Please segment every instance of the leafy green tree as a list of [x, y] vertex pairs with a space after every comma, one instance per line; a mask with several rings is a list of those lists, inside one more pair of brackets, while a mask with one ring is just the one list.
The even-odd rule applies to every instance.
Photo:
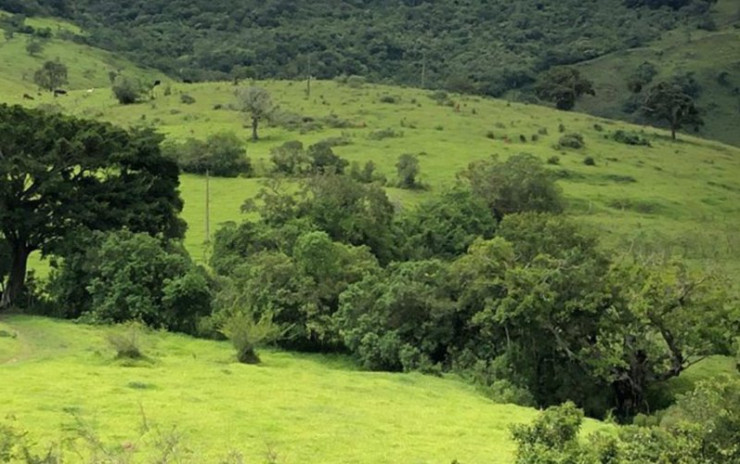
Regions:
[[270, 159], [273, 163], [275, 172], [287, 175], [301, 175], [309, 171], [309, 167], [311, 163], [309, 158], [305, 152], [303, 145], [300, 141], [288, 141], [277, 147], [270, 150]]
[[257, 142], [258, 138], [258, 126], [261, 121], [270, 117], [275, 108], [270, 95], [266, 90], [260, 87], [249, 87], [245, 89], [241, 89], [237, 92], [238, 102], [241, 111], [250, 114], [252, 130], [252, 140]]
[[329, 144], [325, 142], [320, 142], [309, 146], [307, 153], [308, 156], [311, 160], [311, 171], [315, 174], [322, 174], [326, 173], [343, 174], [345, 169], [349, 163], [344, 159], [335, 154]]
[[509, 157], [506, 161], [502, 162], [496, 156], [471, 163], [461, 176], [469, 182], [473, 194], [485, 201], [496, 218], [500, 220], [507, 214], [530, 211], [541, 212], [562, 212], [564, 203], [561, 190], [555, 182], [553, 175], [545, 168], [545, 164], [538, 158], [530, 154], [520, 154]]
[[584, 461], [580, 459], [584, 453], [578, 441], [578, 433], [581, 427], [584, 415], [571, 401], [559, 406], [551, 407], [540, 413], [531, 425], [517, 425], [512, 428], [512, 436], [517, 445], [516, 464], [575, 464]]
[[79, 229], [106, 230], [122, 228], [170, 237], [182, 237], [185, 227], [178, 215], [183, 206], [178, 191], [178, 167], [173, 161], [161, 155], [159, 147], [162, 137], [148, 130], [125, 131], [108, 124], [26, 109], [19, 106], [0, 105], [0, 230], [10, 248], [11, 268], [1, 306], [11, 305], [24, 288], [28, 258], [31, 252], [38, 250], [52, 255], [69, 236]]
[[125, 76], [118, 75], [114, 80], [112, 85], [112, 89], [114, 96], [121, 104], [126, 105], [133, 104], [139, 102], [144, 92], [140, 83], [132, 78]]
[[99, 233], [87, 242], [88, 247], [68, 256], [55, 271], [49, 289], [58, 307], [67, 308], [65, 316], [70, 317], [80, 316], [89, 321], [99, 323], [117, 323], [136, 320], [153, 327], [195, 334], [198, 319], [210, 314], [211, 302], [210, 282], [204, 269], [194, 264], [182, 246], [143, 234], [135, 234], [128, 231], [120, 231], [109, 233]]
[[419, 174], [419, 167], [418, 156], [411, 154], [402, 154], [399, 158], [396, 165], [399, 181], [398, 185], [400, 188], [411, 189], [418, 188], [417, 178]]
[[46, 61], [41, 68], [36, 71], [33, 78], [35, 83], [41, 88], [52, 92], [68, 82], [68, 71], [66, 65], [57, 60], [55, 61]]
[[457, 187], [422, 203], [418, 207], [404, 213], [398, 221], [403, 245], [403, 256], [419, 259], [428, 259], [434, 257], [449, 259], [462, 255], [478, 236], [490, 240], [496, 229], [496, 221], [485, 201], [473, 194], [470, 190], [461, 187]]
[[690, 270], [686, 265], [677, 261], [644, 260], [638, 261], [622, 260], [611, 269], [609, 276], [612, 292], [618, 295], [609, 311], [601, 319], [601, 335], [588, 352], [592, 370], [613, 386], [619, 413], [627, 416], [650, 409], [646, 395], [652, 387], [679, 375], [690, 366], [711, 354], [730, 354], [739, 316], [733, 309], [734, 301], [727, 292], [729, 285], [717, 276]]
[[665, 82], [661, 82], [650, 89], [645, 99], [642, 111], [649, 118], [656, 121], [662, 121], [667, 122], [671, 130], [672, 139], [676, 141], [676, 131], [687, 125], [693, 126], [697, 128], [703, 124], [700, 112], [695, 105], [693, 98], [685, 93], [679, 85]]
[[26, 42], [26, 46], [25, 46], [27, 54], [34, 57], [39, 55], [43, 52], [44, 46], [42, 42], [34, 39], [30, 39]]
[[369, 274], [362, 281], [350, 286], [340, 297], [340, 308], [337, 319], [345, 344], [364, 366], [371, 369], [395, 370], [432, 369], [436, 365], [447, 361], [447, 351], [454, 341], [455, 329], [454, 304], [443, 285], [447, 277], [446, 264], [437, 260], [392, 263], [383, 274]]
[[563, 66], [565, 67], [555, 67], [540, 75], [536, 84], [535, 91], [537, 96], [541, 99], [555, 103], [556, 107], [561, 110], [571, 110], [575, 105], [576, 100], [585, 94], [595, 95], [592, 82], [582, 76], [576, 68]]
[[249, 176], [252, 172], [252, 166], [243, 143], [233, 132], [220, 132], [209, 136], [205, 141], [190, 138], [181, 144], [171, 144], [163, 146], [163, 151], [168, 155], [178, 160], [178, 163], [184, 172], [199, 174], [207, 174], [223, 177], [235, 177], [240, 175]]

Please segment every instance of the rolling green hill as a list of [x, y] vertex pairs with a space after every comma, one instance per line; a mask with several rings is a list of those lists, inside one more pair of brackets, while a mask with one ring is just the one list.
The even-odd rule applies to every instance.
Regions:
[[596, 96], [586, 97], [576, 105], [577, 110], [609, 118], [644, 122], [635, 104], [643, 95], [634, 95], [627, 89], [627, 81], [640, 65], [651, 63], [658, 73], [653, 77], [653, 82], [669, 80], [675, 76], [691, 76], [698, 86], [697, 104], [704, 112], [705, 125], [699, 133], [704, 137], [740, 146], [740, 133], [737, 129], [737, 123], [740, 118], [740, 28], [740, 5], [730, 0], [721, 0], [714, 8], [716, 30], [707, 30], [686, 29], [665, 34], [661, 39], [651, 42], [647, 46], [612, 53], [578, 65], [583, 73], [594, 81]]
[[[226, 342], [210, 342], [164, 333], [142, 334], [140, 342], [146, 355], [152, 359], [131, 364], [114, 360], [115, 353], [105, 340], [106, 329], [29, 317], [0, 318], [0, 358], [0, 398], [0, 427], [10, 422], [11, 415], [38, 445], [37, 450], [71, 435], [76, 417], [92, 424], [106, 446], [129, 444], [139, 450], [139, 459], [159, 450], [151, 436], [137, 442], [143, 414], [150, 427], [158, 427], [169, 437], [182, 437], [178, 447], [186, 459], [178, 462], [218, 463], [231, 451], [239, 451], [247, 462], [395, 463], [400, 462], [427, 463], [449, 462], [480, 463], [511, 463], [513, 447], [508, 428], [512, 424], [533, 420], [536, 410], [489, 402], [471, 387], [453, 377], [439, 378], [417, 374], [388, 374], [357, 371], [350, 362], [340, 357], [265, 351], [262, 366], [239, 365]], [[584, 434], [606, 427], [595, 421], [586, 421]], [[274, 462], [265, 458], [269, 449], [278, 455]]]
[[[261, 81], [252, 83], [266, 88], [283, 111], [314, 119], [312, 125], [292, 130], [269, 124], [262, 128], [262, 139], [256, 143], [248, 141], [247, 119], [234, 108], [236, 87], [229, 82], [186, 84], [164, 80], [151, 99], [137, 105], [118, 105], [106, 83], [111, 55], [69, 42], [56, 43], [61, 61], [70, 63], [71, 94], [57, 98], [44, 93], [32, 101], [22, 100], [22, 92], [34, 87], [19, 77], [40, 65], [44, 58], [30, 58], [22, 51], [23, 35], [18, 34], [0, 47], [0, 59], [9, 64], [0, 71], [0, 80], [17, 83], [0, 89], [0, 101], [38, 106], [57, 105], [61, 110], [79, 116], [106, 120], [126, 126], [146, 125], [158, 128], [170, 139], [203, 138], [218, 131], [233, 131], [242, 137], [258, 172], [269, 170], [269, 150], [289, 140], [299, 140], [307, 145], [331, 137], [344, 137], [349, 144], [334, 149], [350, 161], [374, 161], [382, 172], [393, 182], [397, 157], [405, 152], [419, 154], [422, 179], [430, 188], [424, 191], [387, 190], [400, 207], [410, 207], [456, 181], [455, 174], [474, 160], [496, 154], [505, 157], [522, 151], [550, 160], [569, 201], [569, 212], [597, 228], [607, 246], [648, 247], [667, 252], [678, 252], [703, 263], [738, 269], [740, 210], [740, 149], [686, 135], [672, 143], [665, 131], [531, 105], [457, 94], [447, 95], [423, 90], [366, 84], [356, 87], [335, 81], [313, 81], [310, 99], [305, 96], [305, 83], [290, 81]], [[259, 179], [211, 179], [211, 232], [223, 221], [240, 219], [239, 206], [260, 188]], [[186, 244], [197, 259], [205, 254], [205, 178], [184, 174], [182, 191], [186, 202], [184, 215], [190, 226]], [[564, 133], [579, 133], [584, 137], [585, 147], [577, 150], [556, 147]], [[634, 133], [647, 140], [651, 146], [626, 145], [613, 140], [618, 130]], [[127, 74], [146, 80], [160, 76], [119, 61]], [[85, 60], [89, 69], [96, 69], [96, 81], [86, 81], [74, 59]], [[193, 104], [182, 103], [183, 93], [194, 98]], [[595, 166], [584, 165], [585, 157], [593, 157]], [[92, 93], [86, 87], [97, 83]]]

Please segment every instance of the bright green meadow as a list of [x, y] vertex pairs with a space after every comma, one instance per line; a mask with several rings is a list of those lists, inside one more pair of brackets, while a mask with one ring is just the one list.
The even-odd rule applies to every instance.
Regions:
[[[211, 463], [235, 449], [243, 454], [246, 462], [264, 462], [268, 447], [278, 454], [279, 462], [364, 463], [448, 463], [455, 459], [465, 463], [504, 463], [512, 460], [513, 445], [508, 436], [509, 425], [532, 420], [537, 411], [527, 408], [492, 403], [468, 385], [452, 377], [439, 378], [417, 374], [390, 374], [359, 371], [341, 357], [263, 351], [263, 365], [253, 366], [238, 364], [228, 343], [204, 341], [167, 333], [149, 333], [140, 340], [151, 361], [128, 364], [114, 360], [115, 353], [104, 340], [105, 328], [19, 316], [0, 319], [0, 329], [16, 336], [0, 338], [0, 397], [0, 417], [14, 415], [40, 445], [64, 438], [63, 430], [76, 416], [93, 423], [106, 443], [124, 443], [135, 438], [144, 413], [148, 421], [164, 430], [176, 429], [195, 457]], [[585, 423], [584, 433], [603, 427], [590, 420]]]

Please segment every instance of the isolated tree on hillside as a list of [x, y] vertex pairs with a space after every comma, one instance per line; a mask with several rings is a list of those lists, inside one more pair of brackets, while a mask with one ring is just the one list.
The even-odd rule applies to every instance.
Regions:
[[252, 122], [252, 140], [257, 142], [258, 138], [258, 125], [261, 120], [269, 118], [272, 113], [274, 106], [270, 95], [265, 89], [258, 87], [250, 87], [248, 88], [239, 90], [237, 93], [240, 109], [242, 111], [249, 114]]
[[149, 130], [126, 131], [108, 124], [30, 110], [17, 106], [0, 105], [0, 231], [10, 248], [11, 264], [7, 283], [0, 302], [0, 307], [10, 306], [24, 290], [28, 256], [37, 249], [46, 254], [54, 253], [70, 234], [80, 229], [105, 230], [125, 227], [134, 232], [144, 232], [172, 237], [182, 237], [185, 223], [177, 217], [183, 205], [178, 192], [178, 168], [174, 161], [162, 155], [159, 148], [162, 137]]
[[696, 127], [703, 125], [703, 121], [699, 111], [694, 102], [693, 98], [684, 92], [680, 86], [672, 83], [662, 82], [650, 89], [644, 103], [642, 111], [649, 118], [656, 121], [667, 121], [671, 129], [672, 140], [676, 140], [676, 131], [686, 125], [692, 125]]
[[574, 107], [576, 100], [584, 94], [595, 95], [592, 82], [582, 76], [578, 70], [572, 67], [555, 67], [540, 75], [535, 88], [536, 95], [541, 99], [555, 103], [557, 108], [563, 110], [570, 110]]
[[419, 174], [419, 164], [418, 157], [415, 155], [406, 153], [400, 156], [396, 164], [397, 171], [399, 179], [399, 188], [412, 189], [419, 187], [417, 177]]
[[46, 61], [34, 74], [34, 82], [41, 88], [51, 92], [68, 82], [68, 71], [66, 65], [57, 60], [55, 61]]

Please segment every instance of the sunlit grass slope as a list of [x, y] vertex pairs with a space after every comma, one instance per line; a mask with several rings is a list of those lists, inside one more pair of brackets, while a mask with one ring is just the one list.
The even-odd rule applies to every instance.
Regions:
[[[456, 459], [467, 464], [512, 462], [513, 447], [507, 433], [511, 424], [529, 421], [537, 414], [533, 409], [491, 403], [460, 380], [411, 374], [388, 374], [357, 371], [345, 358], [263, 351], [264, 365], [250, 366], [237, 364], [228, 343], [203, 341], [165, 333], [146, 334], [142, 339], [144, 350], [154, 361], [130, 367], [113, 360], [114, 352], [104, 340], [105, 329], [38, 318], [13, 317], [0, 320], [0, 328], [16, 337], [0, 337], [0, 419], [12, 414], [40, 445], [63, 437], [62, 427], [72, 421], [71, 412], [95, 423], [103, 439], [116, 443], [135, 438], [143, 409], [148, 421], [166, 429], [176, 425], [187, 444], [204, 462], [214, 462], [234, 448], [244, 453], [245, 462], [264, 462], [265, 448], [270, 445], [284, 463], [448, 463]], [[602, 426], [593, 421], [586, 421], [586, 433]]]

